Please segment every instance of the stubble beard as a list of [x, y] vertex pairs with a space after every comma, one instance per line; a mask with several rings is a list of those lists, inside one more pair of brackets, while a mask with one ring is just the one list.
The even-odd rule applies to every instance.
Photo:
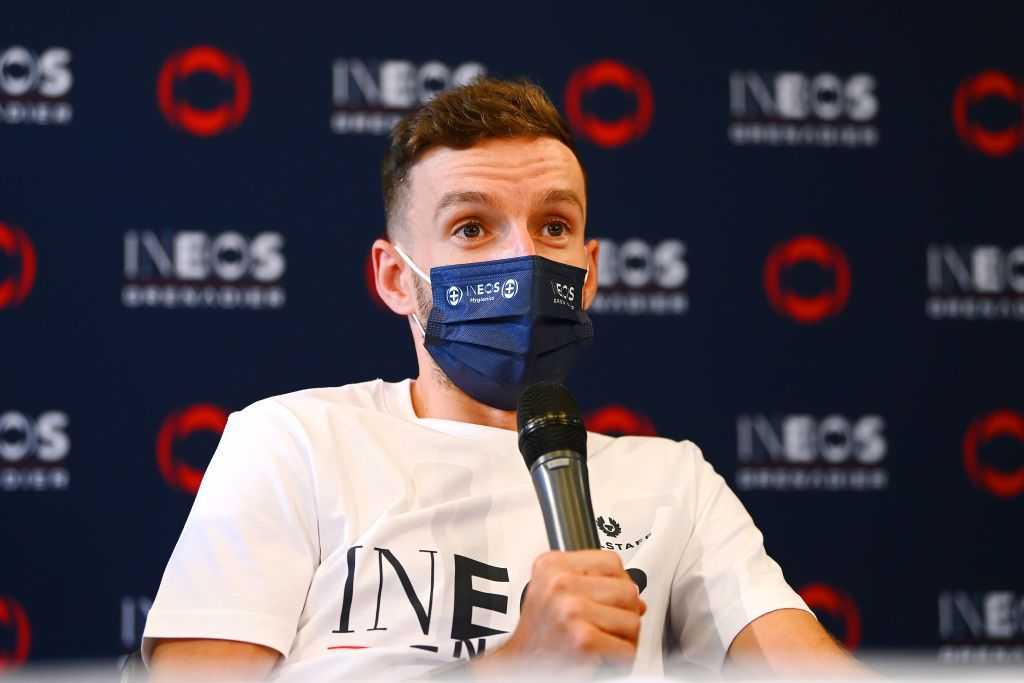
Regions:
[[[414, 281], [416, 293], [419, 323], [425, 329], [433, 306], [432, 297], [432, 293], [420, 279], [416, 278]], [[454, 389], [456, 386], [441, 368], [437, 364], [431, 355], [430, 357], [431, 373], [434, 380], [442, 387], [446, 389]]]

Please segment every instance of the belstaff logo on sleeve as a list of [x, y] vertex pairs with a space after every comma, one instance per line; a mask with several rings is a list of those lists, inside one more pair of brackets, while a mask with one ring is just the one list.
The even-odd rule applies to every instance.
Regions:
[[612, 538], [618, 537], [621, 533], [622, 529], [618, 522], [613, 518], [609, 517], [607, 522], [604, 517], [598, 517], [596, 520], [596, 525], [598, 529], [606, 535]]

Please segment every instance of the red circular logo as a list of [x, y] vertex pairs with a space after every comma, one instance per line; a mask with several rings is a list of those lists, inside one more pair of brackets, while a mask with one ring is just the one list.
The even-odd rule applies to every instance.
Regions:
[[812, 583], [805, 586], [799, 590], [799, 594], [811, 609], [824, 612], [842, 622], [845, 630], [841, 641], [847, 649], [853, 651], [859, 646], [862, 635], [862, 626], [860, 613], [856, 603], [849, 595], [823, 583]]
[[[251, 99], [250, 76], [241, 60], [212, 46], [197, 46], [176, 52], [167, 59], [160, 70], [157, 85], [157, 97], [160, 108], [166, 120], [173, 126], [200, 137], [209, 137], [238, 127], [244, 119], [248, 111]], [[201, 109], [194, 106], [179, 95], [177, 86], [199, 72], [209, 74], [232, 86], [233, 92], [228, 100], [211, 109]]]
[[31, 645], [31, 629], [26, 613], [19, 603], [11, 597], [0, 596], [0, 629], [9, 632], [12, 636], [10, 649], [0, 649], [0, 674], [4, 674], [20, 667], [28, 658]]
[[584, 422], [588, 430], [598, 433], [641, 436], [656, 436], [657, 432], [654, 424], [648, 417], [640, 413], [620, 405], [609, 405], [589, 412], [584, 415]]
[[197, 431], [205, 431], [222, 434], [229, 415], [224, 410], [211, 404], [196, 404], [173, 413], [165, 419], [159, 430], [156, 447], [157, 464], [161, 475], [172, 488], [194, 495], [198, 492], [204, 473], [175, 455], [175, 445]]
[[[953, 102], [953, 120], [956, 131], [965, 144], [989, 156], [1006, 156], [1021, 146], [1024, 141], [1024, 87], [1004, 73], [998, 71], [990, 70], [966, 79], [958, 86]], [[985, 100], [992, 98], [1004, 100], [1017, 110], [1017, 120], [1002, 129], [994, 130], [977, 121], [973, 113], [975, 106]]]
[[0, 249], [14, 265], [6, 275], [0, 271], [0, 309], [17, 306], [24, 301], [32, 289], [36, 275], [36, 254], [33, 246], [26, 233], [18, 227], [0, 222]]
[[[618, 147], [642, 138], [649, 128], [653, 118], [654, 104], [653, 91], [645, 75], [640, 71], [615, 60], [606, 59], [579, 68], [572, 75], [567, 86], [565, 99], [567, 119], [575, 130], [593, 143], [605, 147]], [[585, 110], [583, 100], [585, 96], [603, 87], [614, 87], [635, 100], [635, 110], [614, 121], [603, 120], [593, 113]]]
[[970, 480], [976, 487], [1003, 498], [1012, 498], [1024, 493], [1024, 462], [1016, 470], [1010, 471], [1003, 470], [983, 461], [979, 453], [980, 448], [997, 437], [1010, 437], [1024, 445], [1024, 415], [1008, 409], [1002, 409], [974, 420], [969, 427], [965, 435], [963, 445], [963, 455], [964, 465]]
[[[801, 323], [812, 324], [837, 315], [843, 310], [850, 296], [851, 284], [851, 271], [845, 255], [837, 246], [812, 235], [801, 235], [776, 245], [769, 254], [764, 268], [764, 283], [768, 300], [776, 311]], [[796, 293], [783, 283], [783, 274], [800, 263], [812, 263], [833, 276], [833, 284], [817, 296], [807, 296]]]

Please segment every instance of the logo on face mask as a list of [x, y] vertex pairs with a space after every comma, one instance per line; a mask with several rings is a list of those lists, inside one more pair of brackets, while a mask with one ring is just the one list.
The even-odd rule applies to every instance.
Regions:
[[575, 299], [575, 287], [563, 283], [552, 281], [551, 284], [552, 291], [555, 297], [555, 303], [559, 303], [567, 305], [572, 309]]
[[503, 286], [502, 291], [504, 298], [509, 299], [513, 298], [518, 292], [518, 282], [513, 279], [507, 280]]
[[447, 292], [447, 299], [450, 305], [455, 306], [461, 302], [462, 298], [462, 290], [455, 286], [451, 286]]

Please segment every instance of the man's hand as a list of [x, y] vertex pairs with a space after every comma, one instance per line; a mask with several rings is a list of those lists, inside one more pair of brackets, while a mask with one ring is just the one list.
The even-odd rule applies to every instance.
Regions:
[[631, 663], [635, 657], [640, 630], [640, 618], [646, 609], [636, 585], [624, 570], [620, 559], [615, 553], [598, 550], [568, 552], [549, 551], [538, 557], [534, 563], [518, 626], [510, 638], [502, 647], [473, 661], [472, 668], [476, 674], [507, 673], [523, 664], [535, 668], [538, 664], [583, 666], [591, 670], [604, 663]]

